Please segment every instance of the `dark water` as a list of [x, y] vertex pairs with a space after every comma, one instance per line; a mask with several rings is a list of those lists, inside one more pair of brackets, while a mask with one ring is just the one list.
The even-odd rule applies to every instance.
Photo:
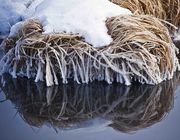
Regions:
[[108, 84], [95, 82], [88, 85], [79, 85], [75, 83], [71, 83], [67, 85], [55, 86], [47, 89], [43, 83], [36, 84], [32, 81], [21, 78], [15, 80], [8, 75], [1, 76], [0, 109], [0, 140], [82, 140], [121, 140], [179, 140], [180, 138], [180, 93], [180, 74], [176, 74], [173, 80], [165, 82], [155, 86], [145, 85], [135, 85], [128, 87], [117, 84], [109, 85]]

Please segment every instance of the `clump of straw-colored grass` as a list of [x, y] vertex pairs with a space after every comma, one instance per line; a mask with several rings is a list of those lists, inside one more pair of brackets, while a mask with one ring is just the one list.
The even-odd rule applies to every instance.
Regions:
[[161, 0], [163, 7], [165, 10], [167, 15], [165, 20], [169, 21], [170, 22], [175, 25], [175, 26], [180, 27], [180, 0]]
[[134, 13], [134, 14], [138, 14], [138, 15], [142, 14], [147, 15], [152, 15], [158, 18], [165, 19], [166, 17], [166, 12], [163, 8], [161, 0], [110, 0], [114, 3], [120, 5], [120, 6], [128, 9]]
[[142, 83], [153, 84], [158, 84], [164, 80], [172, 78], [179, 65], [176, 55], [178, 51], [174, 44], [172, 42], [167, 29], [158, 19], [151, 16], [144, 15], [134, 16], [136, 15], [129, 16], [120, 16], [111, 18], [106, 21], [107, 26], [109, 31], [107, 32], [112, 36], [113, 41], [110, 45], [103, 48], [96, 48], [85, 42], [81, 36], [63, 33], [59, 34], [43, 34], [43, 28], [39, 22], [35, 21], [27, 21], [20, 30], [18, 35], [13, 38], [9, 38], [3, 42], [4, 49], [6, 53], [1, 62], [1, 73], [5, 72], [8, 69], [13, 76], [22, 75], [26, 76], [29, 78], [33, 77], [36, 82], [46, 80], [47, 86], [58, 85], [58, 79], [62, 79], [63, 83], [68, 83], [69, 79], [72, 79], [78, 83], [88, 83], [96, 80], [101, 81], [105, 81], [109, 83], [115, 82], [124, 83], [129, 86], [132, 81], [138, 81]]
[[5, 94], [7, 99], [11, 100], [11, 101], [15, 106], [25, 122], [32, 126], [41, 127], [46, 124], [50, 124], [55, 130], [62, 129], [72, 129], [85, 126], [86, 122], [95, 118], [102, 118], [106, 120], [111, 120], [109, 126], [119, 131], [127, 133], [133, 132], [150, 126], [162, 120], [169, 112], [172, 108], [174, 103], [174, 93], [179, 82], [180, 76], [177, 72], [177, 74], [171, 81], [167, 81], [160, 84], [154, 86], [148, 85], [138, 85], [124, 86], [117, 84], [110, 85], [100, 82], [94, 82], [88, 85], [82, 84], [78, 84], [75, 82], [66, 85], [62, 84], [58, 86], [46, 87], [45, 84], [36, 84], [31, 80], [20, 78], [13, 80], [11, 76], [3, 75], [0, 86], [2, 90]]
[[140, 15], [138, 14], [152, 15], [156, 17], [167, 21], [175, 25], [176, 26], [180, 27], [180, 0], [111, 0], [112, 2], [121, 6], [122, 7], [127, 8], [133, 12], [134, 13]]

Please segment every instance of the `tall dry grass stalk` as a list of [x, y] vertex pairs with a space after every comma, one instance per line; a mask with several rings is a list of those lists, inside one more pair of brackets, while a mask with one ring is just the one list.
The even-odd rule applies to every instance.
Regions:
[[36, 82], [45, 80], [48, 87], [59, 83], [58, 79], [62, 79], [63, 83], [68, 83], [68, 79], [72, 79], [78, 83], [88, 83], [95, 80], [106, 81], [109, 83], [115, 82], [125, 83], [126, 85], [130, 85], [132, 81], [138, 81], [142, 83], [153, 84], [158, 84], [164, 80], [171, 79], [174, 73], [179, 67], [179, 63], [176, 54], [178, 51], [171, 39], [168, 30], [158, 19], [151, 16], [143, 15], [138, 16], [135, 15], [131, 16], [120, 16], [109, 19], [106, 22], [109, 32], [113, 39], [113, 41], [110, 45], [103, 48], [95, 48], [85, 42], [83, 38], [77, 35], [65, 34], [49, 34], [47, 35], [43, 34], [43, 28], [40, 23], [33, 21], [27, 21], [20, 30], [18, 35], [13, 38], [9, 38], [2, 43], [6, 52], [5, 56], [1, 59], [0, 68], [1, 74], [9, 69], [14, 78], [18, 75], [24, 75], [29, 78], [33, 77]]
[[174, 103], [174, 97], [175, 91], [177, 87], [180, 83], [180, 74], [177, 74], [171, 81], [167, 81], [160, 84], [154, 86], [146, 85], [140, 85], [124, 86], [117, 84], [110, 85], [100, 82], [94, 82], [88, 85], [82, 84], [80, 85], [75, 82], [65, 85], [62, 84], [58, 86], [46, 87], [45, 84], [37, 84], [30, 80], [19, 78], [15, 80], [10, 76], [6, 75], [3, 75], [0, 86], [2, 91], [6, 94], [6, 99], [11, 101], [15, 106], [18, 112], [25, 122], [32, 126], [41, 127], [46, 124], [50, 124], [55, 130], [62, 129], [71, 129], [81, 127], [88, 127], [86, 122], [95, 118], [102, 118], [106, 120], [111, 120], [109, 126], [119, 131], [127, 133], [133, 132], [150, 126], [162, 120], [169, 112], [172, 108]]
[[152, 15], [156, 17], [167, 21], [173, 24], [178, 27], [180, 27], [180, 0], [111, 0], [112, 2], [121, 6], [122, 7], [127, 8], [137, 15], [142, 14], [148, 15]]

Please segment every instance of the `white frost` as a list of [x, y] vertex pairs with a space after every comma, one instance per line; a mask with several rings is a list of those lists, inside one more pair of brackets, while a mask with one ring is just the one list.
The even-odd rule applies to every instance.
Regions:
[[176, 34], [175, 32], [174, 41], [180, 41], [180, 28], [179, 30]]

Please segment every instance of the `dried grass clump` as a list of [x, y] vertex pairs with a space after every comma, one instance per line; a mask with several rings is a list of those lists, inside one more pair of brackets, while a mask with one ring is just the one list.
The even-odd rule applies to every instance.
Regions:
[[114, 3], [120, 5], [120, 6], [128, 9], [134, 13], [139, 15], [140, 14], [148, 15], [152, 15], [158, 18], [165, 19], [166, 17], [166, 12], [163, 8], [162, 3], [160, 0], [110, 0]]
[[94, 82], [87, 85], [83, 84], [71, 83], [66, 85], [62, 84], [59, 86], [46, 87], [44, 84], [39, 85], [30, 80], [20, 78], [13, 80], [11, 76], [3, 75], [0, 86], [2, 90], [5, 94], [7, 99], [9, 99], [15, 106], [21, 116], [25, 122], [32, 126], [41, 127], [46, 124], [50, 124], [55, 130], [62, 129], [73, 129], [77, 128], [88, 127], [88, 121], [97, 118], [102, 118], [106, 120], [111, 120], [111, 124], [109, 126], [119, 131], [127, 133], [133, 132], [150, 126], [162, 120], [169, 112], [172, 108], [174, 103], [174, 97], [175, 91], [180, 82], [180, 74], [177, 73], [173, 80], [164, 82], [160, 84], [154, 86], [146, 85], [140, 85], [124, 86], [117, 84], [110, 85], [100, 82]]
[[26, 22], [15, 38], [9, 38], [3, 42], [6, 53], [1, 62], [1, 73], [2, 73], [9, 69], [14, 78], [17, 75], [24, 75], [29, 78], [33, 77], [36, 82], [46, 80], [47, 86], [51, 86], [54, 84], [58, 85], [58, 79], [62, 79], [63, 83], [68, 83], [68, 79], [73, 79], [78, 83], [88, 83], [95, 80], [106, 81], [109, 83], [115, 82], [125, 83], [126, 85], [130, 85], [132, 81], [138, 81], [142, 83], [153, 84], [158, 84], [164, 80], [172, 78], [179, 65], [177, 57], [176, 58], [177, 49], [172, 42], [167, 29], [157, 18], [145, 15], [138, 16], [132, 15], [134, 16], [120, 16], [109, 19], [106, 22], [109, 32], [113, 39], [113, 41], [110, 45], [103, 48], [95, 48], [85, 42], [83, 38], [77, 35], [65, 34], [66, 33], [56, 34], [50, 34], [46, 35], [42, 33], [43, 29], [39, 22], [33, 21]]
[[127, 8], [133, 12], [134, 13], [140, 15], [138, 14], [152, 15], [156, 17], [167, 21], [175, 25], [176, 26], [180, 27], [180, 0], [111, 0], [112, 2], [121, 6], [122, 7]]
[[161, 0], [163, 7], [166, 12], [167, 15], [165, 20], [166, 20], [171, 23], [178, 27], [180, 27], [180, 0]]

